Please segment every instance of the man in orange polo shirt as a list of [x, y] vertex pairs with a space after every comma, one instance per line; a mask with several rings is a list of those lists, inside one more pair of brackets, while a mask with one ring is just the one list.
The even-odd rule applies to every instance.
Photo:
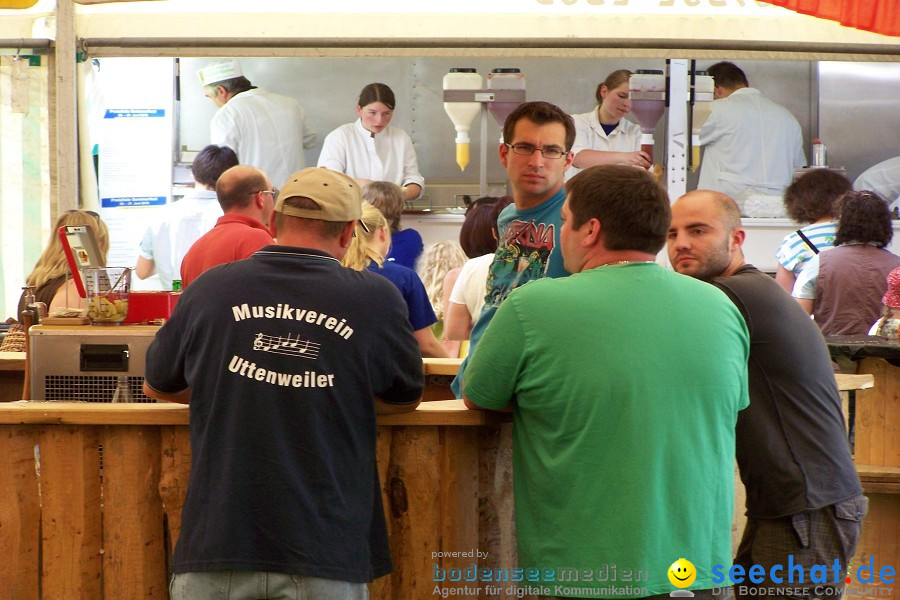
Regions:
[[246, 258], [262, 247], [275, 242], [266, 225], [272, 212], [276, 191], [264, 172], [254, 167], [239, 165], [226, 170], [216, 182], [216, 195], [224, 213], [213, 228], [195, 242], [185, 256], [181, 266], [182, 285], [186, 287], [202, 273], [217, 265]]

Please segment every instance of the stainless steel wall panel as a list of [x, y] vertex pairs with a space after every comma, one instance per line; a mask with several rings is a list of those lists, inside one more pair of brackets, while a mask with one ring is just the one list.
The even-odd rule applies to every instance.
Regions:
[[821, 139], [827, 145], [829, 166], [843, 166], [852, 181], [868, 168], [886, 159], [900, 155], [900, 64], [894, 63], [835, 62], [818, 62], [819, 80], [819, 130]]

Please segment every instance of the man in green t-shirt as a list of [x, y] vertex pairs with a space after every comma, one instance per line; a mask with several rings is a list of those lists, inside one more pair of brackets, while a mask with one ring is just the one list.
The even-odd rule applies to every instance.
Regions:
[[544, 597], [601, 598], [665, 596], [675, 589], [668, 571], [679, 558], [687, 559], [696, 570], [691, 590], [697, 597], [712, 596], [714, 565], [730, 566], [734, 481], [735, 424], [738, 411], [747, 405], [748, 332], [740, 313], [722, 292], [702, 282], [666, 270], [653, 261], [665, 242], [671, 216], [667, 194], [645, 171], [633, 167], [605, 165], [587, 169], [566, 183], [567, 198], [562, 209], [561, 249], [570, 278], [537, 280], [513, 291], [498, 310], [475, 351], [466, 373], [465, 399], [469, 408], [511, 409], [514, 417], [514, 483], [519, 567], [539, 569], [542, 582], [530, 585]]

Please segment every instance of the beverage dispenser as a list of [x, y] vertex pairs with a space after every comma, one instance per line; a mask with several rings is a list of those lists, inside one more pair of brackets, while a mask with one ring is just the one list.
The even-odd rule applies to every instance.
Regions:
[[[456, 130], [456, 161], [460, 169], [464, 171], [469, 162], [470, 154], [470, 142], [469, 133], [472, 121], [478, 116], [481, 110], [481, 102], [458, 102], [444, 102], [443, 106], [445, 111], [453, 123]], [[474, 68], [453, 68], [443, 77], [443, 90], [480, 90], [482, 86], [482, 78]]]
[[[491, 90], [525, 90], [525, 77], [519, 68], [493, 68], [487, 79], [487, 87]], [[509, 115], [521, 102], [509, 102], [497, 101], [489, 103], [489, 110], [501, 129], [499, 142], [504, 143], [502, 130], [506, 119]]]
[[665, 111], [666, 80], [662, 70], [638, 70], [629, 78], [629, 94], [631, 102], [632, 112], [640, 125], [642, 133], [641, 144], [641, 150], [649, 154], [652, 164], [653, 160], [654, 139], [653, 133], [658, 122]]
[[487, 195], [487, 142], [488, 112], [492, 113], [501, 128], [500, 143], [504, 142], [502, 135], [502, 127], [508, 115], [520, 104], [525, 101], [525, 79], [519, 68], [495, 68], [487, 78], [487, 89], [481, 89], [482, 79], [473, 68], [454, 68], [443, 78], [443, 97], [445, 111], [453, 122], [457, 132], [457, 163], [464, 170], [469, 161], [469, 131], [472, 121], [481, 112], [480, 182], [479, 191], [481, 196]]

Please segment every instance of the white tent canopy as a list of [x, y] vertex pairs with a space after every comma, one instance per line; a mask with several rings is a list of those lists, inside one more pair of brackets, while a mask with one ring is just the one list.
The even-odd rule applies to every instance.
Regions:
[[[361, 0], [335, 0], [325, 3], [302, 0], [261, 0], [251, 3], [226, 0], [214, 3], [202, 0], [166, 0], [75, 5], [74, 34], [93, 55], [197, 55], [234, 54], [237, 48], [247, 55], [335, 55], [335, 49], [367, 49], [367, 53], [438, 53], [454, 55], [496, 53], [509, 49], [533, 54], [634, 55], [635, 51], [658, 57], [727, 53], [728, 57], [762, 57], [819, 60], [831, 57], [890, 60], [900, 53], [900, 38], [869, 33], [753, 0], [710, 0], [691, 7], [685, 0], [496, 0], [436, 0], [424, 3], [419, 0], [397, 0], [379, 4]], [[54, 1], [43, 0], [30, 10], [0, 10], [0, 40], [35, 40], [53, 36]]]

